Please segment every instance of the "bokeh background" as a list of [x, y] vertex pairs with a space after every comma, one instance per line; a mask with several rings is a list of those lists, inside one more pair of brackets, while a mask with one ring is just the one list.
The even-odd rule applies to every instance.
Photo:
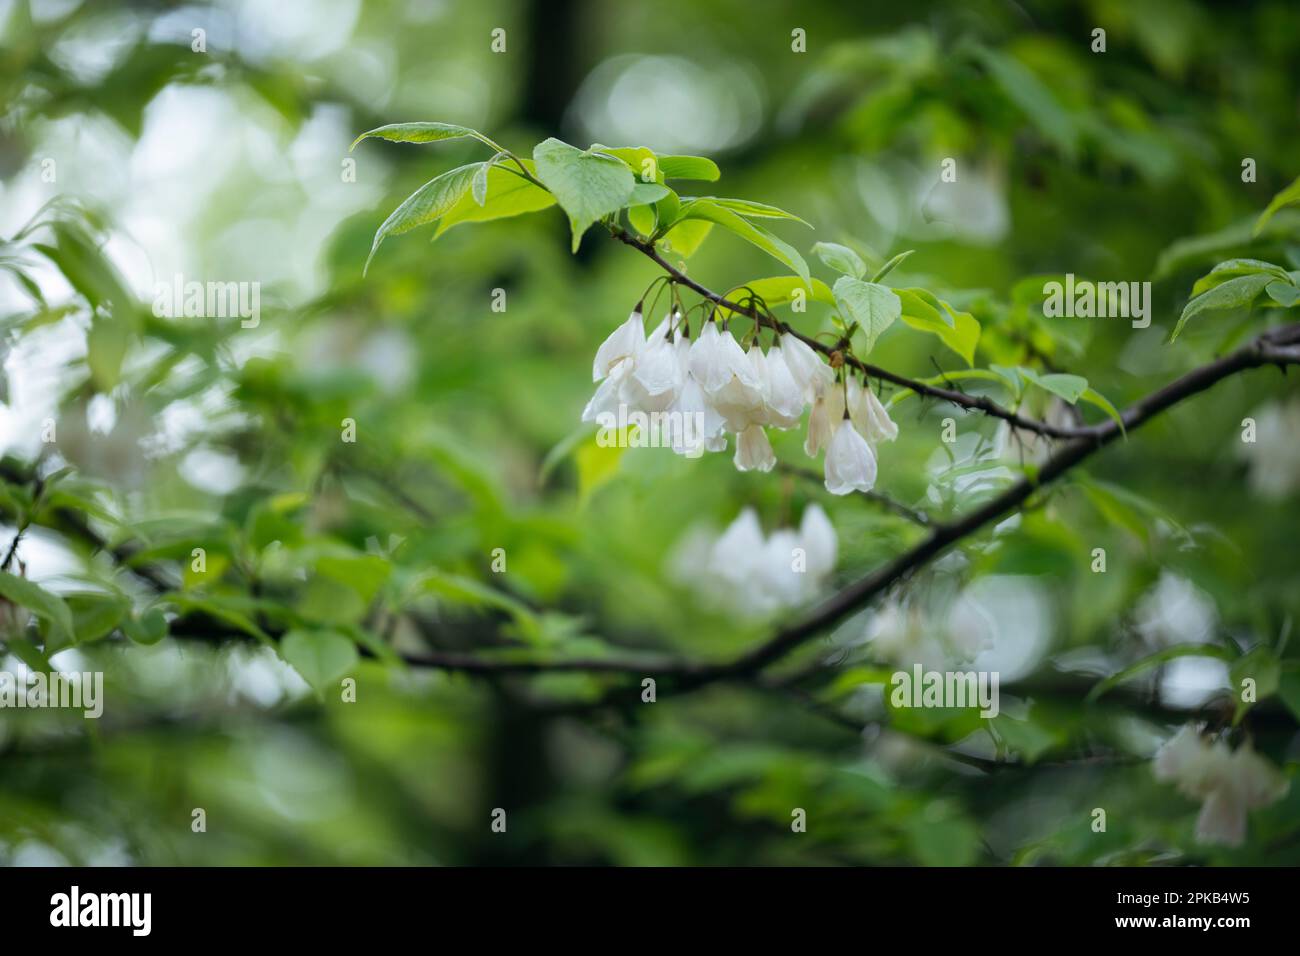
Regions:
[[[593, 230], [573, 257], [559, 212], [389, 239], [362, 278], [373, 230], [403, 197], [438, 172], [483, 156], [474, 144], [348, 146], [359, 132], [390, 122], [434, 120], [474, 126], [525, 155], [545, 136], [713, 156], [724, 170], [715, 192], [777, 204], [816, 225], [775, 228], [805, 253], [816, 239], [849, 243], [876, 261], [915, 248], [897, 274], [973, 312], [984, 327], [976, 364], [1044, 364], [1078, 373], [1120, 407], [1259, 329], [1260, 315], [1215, 316], [1166, 341], [1195, 279], [1220, 260], [1244, 254], [1300, 268], [1300, 229], [1289, 211], [1252, 239], [1254, 217], [1300, 170], [1300, 10], [1293, 2], [866, 3], [669, 0], [652, 3], [338, 0], [198, 3], [0, 0], [0, 441], [4, 548], [28, 521], [13, 564], [73, 610], [73, 641], [9, 607], [2, 669], [18, 673], [47, 654], [62, 669], [106, 672], [106, 714], [93, 723], [61, 711], [0, 711], [0, 862], [7, 864], [1271, 864], [1300, 862], [1300, 788], [1252, 815], [1246, 844], [1230, 849], [1196, 841], [1197, 804], [1152, 777], [1152, 750], [1189, 719], [1222, 729], [1233, 719], [1228, 656], [1264, 646], [1284, 662], [1276, 689], [1232, 730], [1294, 776], [1300, 692], [1294, 667], [1300, 406], [1295, 384], [1272, 370], [1230, 380], [1116, 445], [1025, 513], [974, 539], [776, 669], [801, 680], [724, 683], [642, 704], [639, 687], [581, 673], [485, 679], [392, 665], [385, 648], [565, 656], [658, 652], [716, 660], [761, 640], [769, 625], [722, 611], [672, 574], [683, 538], [752, 506], [771, 530], [820, 501], [840, 536], [835, 584], [850, 581], [921, 537], [915, 525], [860, 498], [834, 499], [795, 474], [738, 474], [725, 454], [688, 462], [661, 450], [601, 451], [579, 425], [592, 353], [657, 275], [653, 264]], [[989, 421], [913, 397], [894, 406], [901, 439], [881, 454], [880, 489], [941, 519], [1006, 486], [1035, 455]], [[978, 649], [973, 666], [1002, 674], [1002, 712], [992, 732], [965, 712], [890, 710], [880, 681], [894, 666], [954, 660], [954, 644]], [[1041, 318], [1043, 275], [1153, 282], [1153, 325]], [[329, 629], [373, 653], [351, 666], [357, 702], [312, 686], [250, 633], [291, 627]], [[261, 324], [153, 316], [155, 282], [185, 278], [261, 283]], [[783, 270], [732, 237], [714, 234], [688, 264], [691, 275], [719, 290]], [[932, 338], [900, 329], [882, 339], [871, 360], [918, 378], [963, 365]], [[1099, 679], [1183, 643], [1215, 648], [1211, 656], [1172, 656], [1091, 704], [1083, 699]], [[169, 636], [139, 630], [158, 590], [130, 568], [163, 569]], [[807, 465], [794, 432], [776, 442], [782, 460]], [[829, 325], [817, 304], [797, 320], [809, 333]], [[960, 422], [955, 446], [937, 441], [946, 417]], [[940, 189], [941, 161], [952, 157], [960, 176]], [[508, 833], [491, 832], [492, 809], [508, 810]], [[1260, 440], [1242, 444], [1244, 417], [1256, 418]], [[807, 810], [808, 832], [790, 832], [794, 807]], [[1106, 548], [1107, 572], [1092, 573], [1092, 549]], [[356, 421], [357, 443], [340, 441], [342, 419]], [[1106, 53], [1090, 51], [1094, 28], [1106, 29]], [[207, 571], [185, 570], [203, 547]]]

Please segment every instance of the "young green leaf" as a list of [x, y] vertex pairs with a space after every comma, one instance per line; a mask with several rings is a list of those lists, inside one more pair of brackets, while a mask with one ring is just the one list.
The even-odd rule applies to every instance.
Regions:
[[582, 236], [590, 225], [606, 215], [622, 208], [632, 194], [635, 181], [631, 170], [622, 160], [599, 152], [583, 151], [550, 137], [535, 147], [533, 157], [539, 179], [554, 196], [569, 218], [572, 231], [572, 250], [576, 252]]
[[[488, 221], [516, 216], [545, 209], [555, 204], [555, 197], [521, 175], [510, 160], [508, 164], [494, 166], [485, 174], [486, 190], [484, 202], [480, 205], [472, 195], [466, 194], [449, 210], [445, 213], [439, 222], [433, 238], [436, 239], [455, 226], [463, 223]], [[523, 165], [531, 173], [536, 172], [530, 160], [522, 160]]]
[[747, 218], [762, 218], [781, 219], [795, 221], [812, 228], [810, 224], [801, 218], [771, 205], [740, 199], [712, 197], [682, 197], [682, 201], [691, 201], [702, 200], [732, 211]]
[[667, 197], [672, 191], [662, 184], [636, 182], [626, 205], [645, 205], [654, 203]]
[[667, 155], [658, 157], [659, 169], [665, 179], [682, 179], [704, 181], [717, 181], [720, 177], [720, 170], [714, 161], [704, 157]]
[[881, 282], [886, 276], [911, 255], [913, 254], [915, 250], [907, 250], [894, 256], [882, 266], [871, 279], [872, 282]]
[[139, 617], [127, 617], [121, 624], [123, 633], [133, 642], [144, 645], [151, 645], [159, 643], [167, 634], [167, 621], [160, 609], [154, 608], [147, 611]]
[[833, 294], [837, 305], [848, 320], [858, 324], [866, 337], [866, 345], [861, 355], [868, 354], [881, 334], [901, 316], [901, 303], [897, 294], [887, 287], [843, 275], [833, 286]]
[[1300, 177], [1299, 177], [1274, 197], [1254, 225], [1252, 234], [1257, 237], [1265, 226], [1279, 210], [1289, 206], [1300, 204]]
[[637, 232], [644, 237], [652, 236], [656, 228], [656, 215], [654, 205], [630, 205], [628, 209], [628, 221]]
[[1193, 298], [1233, 278], [1249, 275], [1268, 274], [1286, 283], [1292, 282], [1289, 273], [1281, 266], [1260, 260], [1245, 258], [1235, 258], [1216, 264], [1209, 273], [1197, 280], [1192, 289]]
[[488, 175], [491, 168], [506, 157], [507, 153], [503, 151], [497, 153], [485, 163], [482, 164], [474, 174], [471, 186], [471, 195], [478, 206], [482, 207], [486, 202], [488, 183]]
[[[711, 222], [689, 219], [668, 220], [674, 223], [658, 242], [665, 251], [684, 258], [690, 258], [698, 250], [710, 233], [713, 227]], [[664, 221], [662, 215], [659, 221]]]
[[853, 278], [860, 279], [865, 275], [867, 267], [861, 257], [852, 249], [843, 245], [831, 242], [818, 242], [812, 248], [812, 252], [820, 258], [827, 266]]
[[1188, 321], [1202, 312], [1249, 307], [1262, 290], [1276, 278], [1268, 272], [1257, 272], [1230, 279], [1192, 298], [1185, 307], [1169, 341], [1175, 341]]
[[1273, 301], [1284, 307], [1290, 308], [1300, 301], [1300, 288], [1294, 283], [1277, 280], [1271, 282], [1265, 287], [1265, 291]]
[[1022, 367], [1018, 371], [1029, 382], [1061, 398], [1073, 406], [1089, 388], [1087, 379], [1077, 375], [1053, 373], [1049, 374], [1041, 374], [1033, 369]]
[[732, 210], [717, 205], [710, 200], [696, 199], [682, 204], [682, 218], [704, 220], [718, 224], [748, 241], [792, 268], [807, 285], [811, 277], [805, 260], [794, 248], [765, 229], [754, 224]]
[[923, 288], [895, 289], [902, 307], [901, 319], [910, 327], [936, 335], [944, 345], [964, 359], [968, 366], [974, 364], [975, 351], [982, 331], [979, 322], [969, 312], [959, 312]]
[[370, 138], [376, 138], [394, 142], [418, 144], [468, 137], [474, 138], [496, 149], [500, 148], [484, 135], [473, 129], [459, 125], [431, 122], [415, 122], [409, 123], [389, 124], [363, 133], [355, 139], [351, 145], [350, 150], [364, 140]]
[[280, 652], [283, 659], [293, 667], [315, 691], [322, 693], [351, 670], [360, 658], [354, 642], [339, 634], [325, 631], [292, 630], [285, 634], [280, 643]]
[[1126, 428], [1121, 414], [1111, 402], [1090, 386], [1081, 393], [1080, 400], [1091, 404], [1105, 412], [1119, 427], [1122, 434], [1126, 435]]
[[390, 235], [398, 235], [440, 218], [455, 206], [466, 194], [474, 177], [483, 163], [473, 163], [448, 171], [425, 184], [403, 202], [384, 222], [376, 232], [370, 253], [363, 270], [364, 274], [383, 240]]
[[61, 597], [24, 578], [5, 572], [0, 572], [0, 596], [13, 604], [26, 608], [37, 616], [48, 622], [52, 632], [64, 643], [74, 640], [73, 616], [70, 609]]

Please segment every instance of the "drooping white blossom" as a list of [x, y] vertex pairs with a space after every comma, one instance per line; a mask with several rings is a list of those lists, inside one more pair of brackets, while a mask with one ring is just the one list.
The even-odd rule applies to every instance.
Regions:
[[845, 407], [843, 389], [836, 387], [832, 380], [831, 386], [821, 386], [815, 395], [809, 416], [808, 429], [804, 447], [805, 451], [810, 457], [814, 457], [821, 451], [828, 448], [839, 422], [843, 419]]
[[[756, 337], [746, 350], [730, 332], [714, 321], [707, 321], [693, 340], [676, 309], [646, 337], [641, 313], [637, 310], [603, 342], [593, 364], [593, 379], [600, 384], [581, 415], [584, 422], [635, 422], [640, 433], [650, 429], [654, 434], [649, 443], [668, 447], [679, 454], [691, 457], [727, 449], [729, 435], [736, 437], [734, 463], [739, 470], [769, 471], [777, 462], [765, 428], [790, 429], [800, 425], [807, 402], [813, 403], [805, 449], [813, 456], [829, 446], [845, 410], [843, 392], [828, 364], [802, 340], [786, 332], [766, 352]], [[874, 436], [884, 436], [892, 424], [882, 409], [868, 408]]]
[[1163, 745], [1153, 759], [1153, 771], [1157, 780], [1175, 784], [1185, 796], [1203, 801], [1196, 825], [1197, 841], [1235, 847], [1241, 845], [1245, 838], [1248, 812], [1276, 802], [1289, 790], [1289, 781], [1270, 763], [1256, 753], [1248, 741], [1234, 751], [1222, 737], [1212, 742], [1202, 735], [1196, 725], [1186, 724]]
[[825, 486], [830, 493], [837, 495], [846, 495], [856, 490], [866, 492], [874, 487], [877, 470], [875, 455], [867, 441], [858, 433], [849, 419], [845, 418], [837, 426], [826, 453], [825, 466]]
[[767, 364], [768, 385], [766, 396], [769, 424], [782, 429], [797, 427], [802, 416], [805, 403], [804, 392], [791, 371], [783, 348], [777, 344], [767, 354]]
[[614, 367], [627, 358], [635, 356], [645, 342], [644, 324], [642, 314], [638, 309], [634, 309], [626, 321], [617, 328], [598, 348], [593, 364], [593, 382], [597, 382], [606, 377]]
[[850, 418], [858, 432], [871, 443], [896, 440], [898, 433], [898, 428], [872, 389], [859, 383], [854, 377], [850, 376], [847, 383], [846, 403]]
[[746, 507], [720, 535], [698, 528], [687, 534], [670, 560], [669, 570], [674, 579], [695, 591], [703, 601], [720, 609], [749, 618], [763, 617], [810, 601], [820, 593], [834, 568], [839, 541], [822, 508], [813, 504], [806, 509], [798, 529], [780, 528], [765, 537], [755, 510]]
[[810, 347], [796, 336], [784, 332], [780, 337], [780, 345], [785, 360], [796, 383], [802, 389], [806, 401], [812, 401], [820, 390], [833, 384], [835, 376], [829, 365]]
[[738, 434], [734, 462], [737, 469], [741, 471], [755, 470], [765, 472], [772, 470], [776, 463], [776, 457], [765, 431], [761, 425], [751, 424]]

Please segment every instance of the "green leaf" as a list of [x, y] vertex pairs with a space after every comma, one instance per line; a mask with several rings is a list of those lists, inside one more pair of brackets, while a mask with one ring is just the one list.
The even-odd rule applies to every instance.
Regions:
[[628, 221], [637, 232], [644, 237], [648, 237], [654, 234], [657, 223], [655, 208], [651, 205], [633, 205], [628, 208]]
[[374, 138], [395, 142], [419, 144], [468, 137], [472, 137], [497, 149], [496, 144], [474, 129], [458, 125], [432, 122], [412, 122], [386, 125], [363, 133], [355, 139], [351, 145], [350, 150], [365, 139]]
[[1236, 702], [1235, 723], [1250, 709], [1253, 703], [1242, 700], [1244, 679], [1252, 679], [1255, 684], [1255, 703], [1262, 701], [1278, 692], [1281, 676], [1281, 667], [1277, 656], [1270, 648], [1261, 646], [1256, 648], [1234, 661], [1230, 666], [1229, 673], [1233, 696]]
[[147, 646], [159, 643], [167, 634], [167, 621], [162, 611], [153, 607], [137, 618], [129, 617], [123, 621], [121, 626], [124, 633], [132, 642]]
[[1206, 275], [1197, 280], [1191, 292], [1194, 297], [1231, 279], [1241, 276], [1267, 273], [1284, 282], [1291, 283], [1291, 276], [1282, 266], [1260, 260], [1245, 258], [1236, 258], [1219, 263]]
[[913, 254], [916, 250], [907, 250], [896, 255], [886, 262], [875, 274], [870, 281], [874, 282], [882, 282], [884, 278], [900, 264]]
[[320, 694], [349, 672], [358, 662], [359, 654], [353, 641], [337, 633], [326, 631], [292, 630], [285, 634], [280, 643], [280, 655], [299, 673], [308, 684]]
[[713, 229], [713, 223], [701, 220], [679, 220], [667, 231], [658, 244], [663, 246], [665, 251], [688, 259], [698, 250]]
[[1299, 177], [1275, 196], [1255, 223], [1252, 234], [1258, 236], [1265, 226], [1279, 210], [1288, 206], [1300, 204], [1300, 177]]
[[801, 218], [774, 206], [747, 200], [729, 198], [709, 197], [682, 197], [682, 201], [706, 201], [722, 208], [728, 209], [742, 216], [749, 218], [762, 218], [781, 219], [795, 221], [812, 228], [810, 224]]
[[1126, 429], [1121, 414], [1111, 402], [1090, 386], [1081, 393], [1080, 399], [1101, 409], [1118, 425], [1122, 433], [1126, 435]]
[[790, 267], [809, 285], [811, 278], [807, 264], [803, 258], [794, 248], [763, 228], [752, 223], [732, 210], [717, 205], [709, 200], [698, 199], [683, 203], [682, 217], [688, 219], [700, 219], [721, 225]]
[[646, 147], [607, 147], [600, 144], [594, 144], [589, 151], [604, 153], [618, 158], [629, 166], [636, 181], [643, 184], [663, 184], [664, 178], [656, 153]]
[[1005, 97], [1018, 108], [1041, 133], [1058, 147], [1067, 158], [1073, 159], [1077, 151], [1079, 131], [1070, 114], [1066, 111], [1050, 88], [1026, 65], [1011, 55], [986, 47], [974, 47], [974, 55], [991, 75]]
[[636, 182], [633, 187], [632, 193], [626, 205], [647, 205], [652, 204], [668, 196], [672, 191], [662, 184]]
[[860, 280], [865, 275], [867, 267], [865, 263], [857, 253], [849, 247], [831, 242], [818, 242], [812, 248], [812, 252], [816, 255], [828, 266], [844, 274]]
[[554, 196], [569, 218], [572, 231], [572, 251], [576, 252], [582, 236], [590, 225], [606, 215], [622, 208], [631, 196], [635, 182], [631, 169], [622, 160], [597, 152], [583, 151], [553, 138], [549, 138], [535, 147], [533, 155], [538, 177]]
[[715, 162], [707, 158], [695, 156], [676, 155], [658, 156], [659, 169], [665, 179], [683, 179], [705, 181], [717, 181], [720, 177], [720, 171]]
[[868, 354], [881, 334], [901, 316], [901, 303], [898, 295], [891, 289], [885, 286], [867, 282], [843, 275], [833, 286], [833, 294], [838, 307], [848, 320], [858, 324], [866, 337], [866, 345], [861, 355]]
[[[434, 237], [436, 239], [455, 226], [463, 223], [488, 221], [512, 217], [545, 209], [555, 204], [555, 197], [518, 173], [511, 160], [509, 165], [492, 166], [485, 175], [486, 189], [484, 202], [480, 205], [471, 194], [464, 195], [439, 221]], [[521, 160], [522, 164], [531, 173], [536, 171], [530, 160]]]
[[1032, 369], [1022, 367], [1018, 371], [1031, 383], [1061, 398], [1073, 406], [1089, 388], [1087, 379], [1076, 375], [1055, 373], [1049, 374], [1041, 374]]
[[894, 289], [900, 300], [902, 321], [913, 328], [936, 335], [944, 345], [960, 356], [968, 365], [973, 365], [976, 350], [982, 330], [979, 322], [968, 312], [959, 312], [923, 288]]
[[1265, 291], [1273, 301], [1287, 308], [1294, 306], [1300, 299], [1300, 287], [1289, 281], [1285, 282], [1277, 280], [1271, 282], [1265, 287]]
[[471, 185], [471, 195], [475, 203], [481, 207], [485, 204], [487, 196], [488, 180], [488, 175], [491, 168], [508, 155], [502, 151], [495, 154], [491, 159], [479, 166], [473, 177]]
[[363, 272], [367, 271], [370, 263], [383, 240], [390, 235], [398, 235], [438, 219], [448, 212], [467, 194], [473, 178], [483, 163], [473, 163], [448, 171], [425, 184], [403, 202], [385, 221], [376, 232]]
[[91, 378], [97, 390], [103, 393], [110, 392], [120, 381], [122, 364], [129, 346], [131, 335], [123, 322], [103, 315], [96, 315], [87, 336], [87, 362], [91, 372]]
[[59, 638], [62, 645], [75, 640], [72, 613], [63, 599], [27, 579], [5, 572], [0, 572], [0, 597], [12, 603], [28, 609], [38, 617], [48, 622], [52, 636]]
[[1270, 273], [1262, 272], [1243, 275], [1226, 281], [1192, 298], [1185, 307], [1171, 336], [1170, 341], [1176, 340], [1186, 323], [1195, 316], [1206, 311], [1242, 308], [1250, 306], [1259, 294], [1274, 278]]
[[453, 603], [478, 608], [491, 608], [505, 612], [517, 620], [529, 619], [535, 616], [529, 607], [510, 595], [490, 587], [472, 578], [451, 574], [437, 570], [430, 570], [421, 576], [418, 588], [424, 592], [438, 596]]
[[[64, 599], [72, 615], [77, 644], [99, 640], [112, 632], [129, 612], [131, 604], [121, 595], [90, 592], [66, 594]], [[51, 647], [47, 641], [47, 650]]]

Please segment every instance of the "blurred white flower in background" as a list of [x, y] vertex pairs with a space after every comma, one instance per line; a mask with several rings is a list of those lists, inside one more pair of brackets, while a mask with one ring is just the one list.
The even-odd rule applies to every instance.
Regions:
[[1202, 736], [1194, 724], [1186, 724], [1162, 746], [1153, 758], [1153, 770], [1157, 780], [1175, 784], [1185, 796], [1203, 801], [1196, 825], [1197, 841], [1237, 847], [1245, 840], [1247, 812], [1275, 802], [1287, 793], [1290, 784], [1273, 765], [1255, 753], [1249, 741], [1233, 751], [1222, 737], [1212, 742]]
[[695, 591], [705, 603], [747, 618], [761, 618], [780, 610], [804, 604], [822, 591], [837, 561], [838, 538], [822, 507], [812, 502], [805, 509], [798, 529], [782, 528], [765, 537], [755, 510], [746, 507], [720, 535], [701, 527], [687, 534], [670, 559], [669, 574], [674, 581]]
[[1287, 402], [1272, 403], [1261, 408], [1252, 415], [1256, 422], [1254, 442], [1242, 442], [1240, 454], [1247, 462], [1249, 470], [1249, 482], [1253, 491], [1266, 499], [1281, 500], [1300, 490], [1300, 399], [1293, 399]]
[[[1217, 611], [1211, 597], [1186, 578], [1165, 570], [1155, 585], [1142, 596], [1135, 609], [1134, 626], [1147, 644], [1157, 649], [1186, 644], [1203, 644], [1212, 642], [1218, 623]], [[1181, 657], [1165, 663], [1160, 672], [1160, 698], [1172, 706], [1190, 708], [1200, 706], [1228, 686], [1228, 668], [1223, 661], [1207, 657]]]

